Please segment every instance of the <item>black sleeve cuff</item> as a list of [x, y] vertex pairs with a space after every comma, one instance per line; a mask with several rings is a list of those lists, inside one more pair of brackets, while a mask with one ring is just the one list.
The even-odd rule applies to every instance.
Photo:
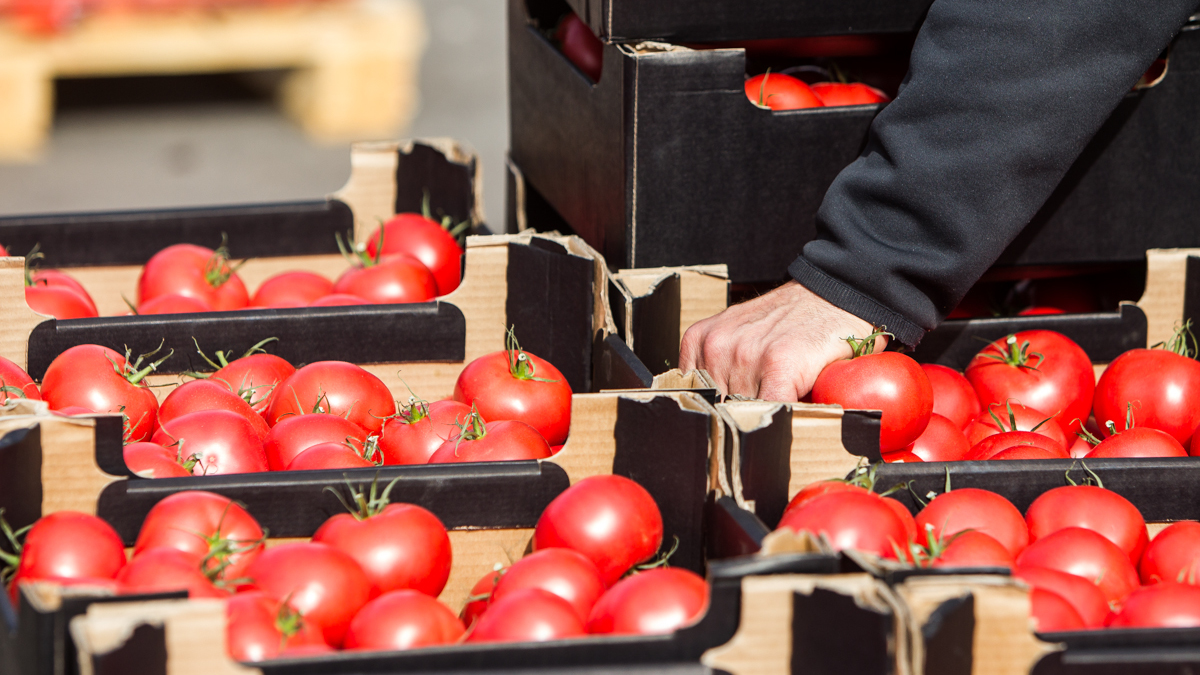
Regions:
[[911, 348], [915, 347], [924, 335], [926, 331], [902, 315], [886, 307], [855, 289], [832, 277], [811, 264], [802, 257], [798, 257], [789, 267], [788, 271], [795, 280], [806, 288], [835, 306], [869, 322], [881, 330], [886, 330], [902, 343]]

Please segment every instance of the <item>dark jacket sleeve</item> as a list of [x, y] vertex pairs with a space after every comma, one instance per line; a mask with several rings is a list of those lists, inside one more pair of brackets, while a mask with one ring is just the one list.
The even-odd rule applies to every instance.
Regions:
[[908, 73], [898, 95], [874, 120], [864, 153], [838, 176], [828, 191], [817, 216], [818, 234], [788, 270], [796, 280], [833, 304], [893, 333], [900, 342], [913, 346], [949, 312], [1037, 212], [1102, 123], [1195, 10], [1198, 0], [1095, 0], [935, 0], [917, 37]]

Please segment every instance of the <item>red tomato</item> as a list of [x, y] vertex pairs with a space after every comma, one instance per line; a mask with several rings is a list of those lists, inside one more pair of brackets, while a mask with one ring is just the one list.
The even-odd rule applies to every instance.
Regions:
[[246, 419], [254, 429], [261, 442], [265, 440], [270, 430], [263, 418], [253, 410], [249, 404], [223, 384], [209, 380], [194, 380], [183, 384], [173, 390], [161, 403], [158, 414], [160, 426], [187, 414], [204, 410], [223, 410], [235, 413]]
[[1180, 628], [1200, 626], [1200, 587], [1172, 582], [1164, 582], [1139, 589], [1129, 595], [1122, 608], [1113, 618], [1108, 626], [1112, 628]]
[[825, 494], [843, 492], [855, 492], [867, 494], [873, 494], [865, 487], [838, 479], [829, 479], [808, 484], [797, 493], [789, 502], [784, 511], [784, 516], [790, 512]]
[[524, 422], [538, 431], [550, 446], [565, 443], [569, 431], [572, 391], [564, 376], [553, 365], [537, 356], [521, 350], [510, 332], [508, 349], [476, 358], [464, 368], [456, 381], [453, 399], [476, 408], [486, 421], [514, 420]]
[[149, 365], [138, 371], [141, 357], [131, 364], [117, 352], [98, 345], [81, 345], [70, 348], [58, 355], [47, 369], [42, 381], [42, 396], [53, 411], [74, 405], [100, 413], [122, 413], [127, 417], [126, 441], [142, 441], [148, 438], [156, 427], [158, 404], [155, 395], [141, 380], [154, 369]]
[[1098, 381], [1094, 414], [1103, 434], [1107, 436], [1112, 433], [1107, 424], [1112, 421], [1115, 429], [1124, 428], [1128, 408], [1131, 403], [1137, 427], [1159, 429], [1181, 443], [1187, 442], [1200, 422], [1200, 407], [1194, 403], [1200, 398], [1200, 364], [1194, 360], [1165, 349], [1134, 349], [1122, 354], [1111, 362]]
[[1105, 537], [1093, 531], [1077, 527], [1068, 527], [1036, 540], [1017, 557], [1017, 565], [1023, 567], [1043, 567], [1079, 576], [1096, 583], [1110, 606], [1117, 606], [1139, 585], [1137, 574], [1125, 553]]
[[75, 279], [69, 275], [58, 270], [50, 269], [32, 271], [30, 275], [31, 287], [60, 287], [75, 292], [88, 306], [92, 316], [98, 316], [99, 313], [92, 298], [85, 288]]
[[419, 506], [397, 503], [385, 505], [380, 511], [370, 504], [362, 513], [353, 514], [345, 513], [331, 517], [314, 534], [312, 540], [330, 545], [346, 553], [359, 564], [370, 582], [372, 596], [397, 590], [412, 589], [436, 598], [443, 589], [449, 576], [452, 558], [450, 541], [444, 526], [436, 516]]
[[915, 463], [924, 461], [921, 457], [913, 453], [906, 448], [899, 451], [888, 453], [883, 453], [881, 456], [884, 463]]
[[1067, 313], [1060, 308], [1040, 306], [1030, 306], [1018, 312], [1018, 316], [1056, 315]]
[[205, 491], [189, 490], [171, 495], [158, 502], [146, 515], [132, 553], [137, 556], [156, 548], [175, 548], [197, 559], [211, 556], [205, 567], [215, 575], [221, 566], [219, 578], [233, 580], [244, 576], [248, 567], [262, 552], [265, 533], [254, 518], [237, 503], [226, 497]]
[[582, 636], [586, 634], [583, 623], [570, 603], [555, 595], [540, 588], [525, 588], [513, 592], [504, 599], [494, 601], [480, 617], [466, 642], [508, 642], [527, 641], [540, 642]]
[[461, 613], [460, 617], [466, 627], [470, 628], [486, 610], [490, 604], [493, 589], [506, 570], [501, 568], [485, 574], [472, 588], [468, 600]]
[[290, 461], [285, 470], [292, 471], [340, 469], [365, 468], [370, 468], [378, 465], [365, 458], [355, 449], [340, 442], [328, 442], [315, 445], [303, 450]]
[[226, 633], [227, 653], [232, 660], [243, 662], [255, 662], [272, 659], [307, 648], [327, 646], [318, 627], [314, 624], [306, 621], [293, 609], [259, 591], [240, 592], [228, 600], [226, 607], [227, 620]]
[[229, 596], [229, 592], [217, 588], [201, 569], [202, 557], [193, 555], [174, 548], [154, 548], [137, 555], [121, 569], [116, 578], [121, 594], [147, 594], [186, 590], [189, 598], [224, 598]]
[[978, 531], [970, 530], [957, 533], [948, 538], [948, 542], [933, 560], [931, 566], [935, 568], [958, 567], [1013, 567], [1013, 556], [1002, 543], [990, 536]]
[[820, 99], [824, 106], [830, 107], [874, 104], [890, 102], [890, 98], [879, 90], [862, 83], [849, 83], [819, 82], [810, 85], [811, 91]]
[[881, 499], [897, 516], [901, 521], [904, 526], [906, 535], [906, 541], [915, 541], [918, 536], [918, 529], [913, 516], [906, 506], [899, 501], [890, 497], [881, 497]]
[[1030, 614], [1036, 624], [1035, 630], [1042, 633], [1051, 632], [1085, 630], [1087, 626], [1078, 612], [1070, 602], [1063, 597], [1051, 591], [1034, 587], [1030, 592]]
[[292, 415], [281, 419], [270, 431], [264, 444], [270, 470], [284, 470], [300, 454], [309, 448], [325, 443], [348, 444], [353, 448], [362, 449], [367, 437], [367, 432], [357, 425], [337, 415], [319, 414]]
[[32, 400], [42, 400], [41, 394], [37, 386], [23, 368], [4, 357], [0, 357], [0, 404], [15, 398], [24, 398]]
[[982, 407], [972, 386], [963, 374], [958, 371], [945, 366], [933, 364], [923, 364], [921, 367], [930, 381], [933, 393], [933, 413], [941, 415], [950, 420], [961, 430], [982, 413]]
[[73, 291], [61, 287], [31, 286], [25, 288], [25, 300], [29, 308], [38, 313], [48, 315], [60, 320], [88, 318], [99, 316], [86, 300]]
[[1114, 492], [1100, 487], [1085, 485], [1075, 485], [1056, 488], [1042, 494], [1027, 508], [1026, 519], [1032, 542], [1067, 527], [1078, 527], [1094, 531], [1108, 539], [1124, 551], [1133, 565], [1137, 564], [1148, 542], [1145, 522], [1140, 512], [1131, 502]]
[[1161, 582], [1175, 582], [1193, 584], [1200, 583], [1200, 523], [1192, 521], [1182, 521], [1173, 524], [1160, 532], [1146, 547], [1139, 564], [1139, 575], [1145, 585]]
[[462, 434], [444, 442], [429, 458], [428, 464], [441, 463], [508, 461], [543, 459], [551, 455], [550, 448], [543, 437], [532, 427], [520, 421], [501, 421], [484, 424], [478, 414], [472, 413], [467, 427]]
[[976, 391], [983, 406], [1002, 405], [1011, 400], [1047, 413], [1067, 429], [1077, 431], [1090, 414], [1096, 381], [1092, 364], [1083, 349], [1061, 333], [1045, 330], [1032, 330], [1017, 333], [992, 343], [973, 358], [966, 370], [966, 376]]
[[432, 273], [418, 260], [407, 255], [385, 256], [378, 263], [364, 267], [351, 267], [339, 277], [334, 286], [334, 293], [357, 296], [376, 304], [389, 304], [426, 302], [436, 297], [438, 293], [437, 283]]
[[603, 44], [577, 15], [570, 13], [562, 19], [555, 31], [554, 38], [564, 56], [595, 83], [601, 79], [603, 60]]
[[278, 385], [297, 371], [290, 363], [278, 356], [260, 353], [243, 356], [221, 367], [209, 377], [210, 381], [225, 384], [231, 391], [244, 399], [259, 414], [265, 416]]
[[596, 566], [606, 586], [610, 586], [633, 566], [651, 558], [662, 544], [663, 526], [661, 515], [653, 498], [644, 488], [628, 478], [614, 475], [601, 475], [582, 479], [557, 496], [545, 509], [538, 521], [533, 538], [533, 550], [561, 547], [573, 549], [587, 556]]
[[356, 365], [340, 361], [321, 361], [302, 367], [276, 387], [276, 391], [265, 417], [271, 426], [288, 416], [319, 412], [342, 416], [372, 434], [377, 434], [386, 419], [394, 415], [396, 411], [395, 403], [388, 388], [379, 378]]
[[431, 456], [448, 440], [458, 435], [460, 425], [465, 425], [469, 420], [472, 408], [458, 401], [445, 400], [432, 402], [415, 401], [396, 416], [384, 423], [378, 443], [385, 465], [425, 464], [429, 462]]
[[1017, 445], [1005, 449], [991, 456], [989, 460], [1038, 460], [1061, 459], [1065, 458], [1065, 456], [1056, 451], [1030, 445]]
[[704, 579], [692, 572], [676, 568], [657, 568], [638, 573], [617, 583], [602, 596], [593, 609], [587, 622], [588, 632], [594, 634], [666, 634], [693, 623], [702, 616], [707, 607], [709, 598], [708, 586]]
[[[396, 254], [402, 254], [419, 260], [434, 276], [438, 295], [445, 295], [456, 289], [461, 282], [463, 249], [449, 232], [440, 224], [417, 213], [402, 213], [395, 216], [382, 226], [382, 253], [385, 257]], [[381, 232], [377, 229], [367, 242], [366, 251], [373, 259], [378, 255]]]
[[462, 622], [445, 606], [429, 595], [414, 590], [396, 590], [384, 594], [370, 601], [359, 610], [350, 623], [343, 645], [345, 649], [376, 650], [404, 650], [422, 647], [456, 643], [465, 631]]
[[1068, 453], [1073, 459], [1084, 458], [1093, 451], [1093, 447], [1084, 439], [1077, 436], [1068, 449]]
[[225, 410], [203, 410], [183, 415], [167, 422], [152, 436], [151, 441], [168, 448], [175, 448], [181, 456], [189, 459], [196, 458], [193, 475], [213, 475], [269, 471], [269, 467], [261, 439], [253, 425], [244, 416]]
[[201, 300], [214, 309], [220, 311], [239, 309], [247, 306], [249, 300], [245, 286], [229, 263], [228, 250], [223, 246], [215, 251], [203, 247], [187, 244], [176, 244], [156, 253], [144, 266], [138, 281], [138, 307], [159, 296], [174, 293]]
[[581, 621], [586, 622], [593, 607], [607, 588], [591, 560], [579, 552], [565, 548], [549, 548], [534, 552], [513, 564], [497, 582], [492, 595], [492, 601], [499, 601], [513, 592], [525, 588], [540, 588], [556, 595], [570, 603], [577, 613]]
[[1107, 438], [1093, 448], [1086, 458], [1141, 457], [1185, 457], [1189, 454], [1178, 441], [1165, 432], [1147, 427], [1134, 427]]
[[175, 293], [171, 293], [157, 296], [137, 306], [137, 315], [153, 315], [178, 314], [213, 311], [213, 307], [202, 299]]
[[822, 370], [813, 386], [812, 399], [814, 403], [837, 404], [847, 409], [881, 410], [880, 446], [881, 452], [895, 452], [914, 442], [924, 430], [932, 413], [933, 393], [928, 378], [918, 364], [909, 357], [895, 352], [886, 352], [877, 354], [868, 353], [854, 358], [835, 361]]
[[1023, 431], [1036, 433], [1056, 441], [1057, 445], [1064, 448], [1068, 447], [1068, 439], [1063, 427], [1048, 415], [1038, 410], [1013, 402], [1003, 405], [992, 405], [964, 429], [968, 443], [974, 446], [989, 436], [1011, 431]]
[[1106, 623], [1111, 611], [1103, 594], [1095, 583], [1076, 575], [1056, 570], [1037, 567], [1017, 567], [1013, 572], [1013, 576], [1035, 588], [1053, 592], [1070, 602], [1081, 618], [1085, 628], [1102, 628]]
[[815, 535], [825, 534], [835, 550], [855, 549], [876, 554], [885, 558], [896, 558], [895, 548], [903, 549], [908, 538], [904, 524], [894, 511], [875, 495], [850, 492], [837, 492], [816, 498], [802, 507], [788, 512], [779, 522], [779, 529], [787, 528], [797, 533], [807, 531]]
[[161, 478], [184, 477], [193, 475], [194, 461], [185, 459], [179, 456], [179, 452], [154, 443], [146, 442], [136, 442], [125, 445], [123, 449], [123, 459], [127, 468], [136, 475], [143, 478]]
[[303, 271], [292, 271], [274, 275], [263, 282], [256, 291], [250, 304], [254, 307], [270, 307], [281, 308], [306, 306], [315, 301], [332, 293], [333, 283], [319, 274]]
[[997, 493], [975, 488], [960, 488], [939, 495], [930, 501], [927, 506], [918, 513], [915, 520], [919, 532], [930, 532], [935, 537], [946, 539], [958, 533], [971, 530], [987, 534], [1002, 544], [1011, 557], [1015, 557], [1030, 543], [1029, 535], [1025, 520], [1019, 510], [1007, 499]]
[[359, 296], [346, 293], [332, 293], [309, 303], [309, 307], [349, 306], [373, 304], [373, 303]]
[[275, 600], [285, 600], [305, 618], [320, 627], [325, 640], [330, 646], [340, 646], [352, 618], [370, 599], [370, 583], [360, 566], [349, 555], [326, 544], [310, 542], [298, 542], [278, 545], [265, 551], [249, 568], [246, 575], [253, 580], [253, 585]]
[[784, 74], [766, 73], [746, 79], [744, 87], [746, 95], [751, 102], [758, 106], [775, 110], [789, 110], [818, 107], [824, 107], [823, 103], [807, 84], [800, 80]]
[[967, 461], [999, 460], [1006, 459], [1044, 459], [1069, 458], [1069, 453], [1052, 438], [1034, 432], [1020, 431], [1010, 431], [989, 436], [973, 446], [963, 459]]
[[15, 606], [19, 582], [54, 578], [67, 579], [114, 579], [126, 562], [123, 543], [113, 528], [98, 517], [71, 511], [59, 511], [40, 518], [26, 534], [10, 591]]
[[935, 413], [930, 416], [928, 424], [921, 434], [906, 450], [914, 455], [921, 461], [958, 461], [963, 459], [971, 449], [959, 426], [949, 419]]

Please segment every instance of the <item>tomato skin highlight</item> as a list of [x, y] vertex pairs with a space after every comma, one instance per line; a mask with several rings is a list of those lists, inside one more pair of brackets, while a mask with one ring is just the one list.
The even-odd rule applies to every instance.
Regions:
[[1165, 432], [1182, 444], [1187, 442], [1200, 422], [1200, 408], [1195, 402], [1200, 399], [1200, 363], [1164, 349], [1135, 349], [1123, 353], [1111, 362], [1099, 379], [1095, 401], [1094, 414], [1103, 436], [1111, 435], [1106, 424], [1111, 421], [1117, 430], [1124, 429], [1128, 405], [1136, 401], [1133, 412], [1137, 427], [1148, 427]]
[[486, 421], [514, 420], [524, 422], [538, 431], [550, 446], [564, 444], [569, 432], [572, 390], [560, 371], [547, 361], [527, 352], [522, 352], [533, 367], [535, 379], [521, 379], [510, 372], [509, 352], [499, 351], [479, 357], [465, 367], [456, 381], [453, 399], [469, 406], [475, 406]]
[[500, 642], [533, 641], [538, 642], [582, 636], [586, 634], [584, 626], [571, 604], [554, 594], [539, 588], [524, 588], [513, 592], [504, 599], [492, 602], [488, 609], [480, 616], [466, 642]]
[[[1092, 405], [1096, 382], [1092, 363], [1082, 348], [1062, 334], [1046, 330], [1032, 330], [1020, 332], [992, 343], [973, 358], [966, 368], [965, 375], [975, 389], [981, 403], [986, 408], [993, 405], [1002, 406], [1011, 400], [1047, 413], [1064, 428], [1076, 432], [1089, 415]], [[1024, 366], [1009, 365], [1002, 359], [1010, 350], [1027, 344], [1028, 361]]]
[[271, 429], [264, 444], [270, 470], [276, 471], [286, 469], [295, 458], [307, 449], [323, 443], [350, 443], [353, 447], [361, 449], [368, 433], [357, 425], [337, 415], [317, 413], [284, 417]]
[[342, 416], [372, 434], [378, 433], [385, 419], [396, 413], [395, 403], [386, 385], [375, 375], [356, 365], [340, 361], [321, 361], [302, 367], [277, 386], [266, 416], [268, 424], [274, 425], [286, 417], [315, 412], [319, 405], [321, 412]]
[[1200, 587], [1172, 582], [1164, 582], [1136, 590], [1126, 598], [1123, 607], [1113, 618], [1108, 626], [1112, 628], [1180, 628], [1200, 626]]
[[1019, 510], [1007, 499], [997, 493], [975, 488], [961, 488], [936, 496], [915, 518], [917, 529], [921, 532], [929, 531], [936, 537], [945, 539], [963, 531], [972, 530], [989, 535], [1002, 544], [1011, 557], [1015, 557], [1028, 546], [1030, 539], [1025, 520]]
[[654, 568], [621, 580], [605, 593], [595, 605], [587, 622], [587, 632], [594, 634], [666, 634], [693, 623], [701, 617], [708, 606], [709, 591], [707, 582], [695, 573], [679, 568]]
[[[247, 550], [234, 553], [227, 558], [228, 564], [221, 577], [232, 580], [245, 576], [247, 568], [264, 550], [264, 544], [252, 545], [263, 540], [265, 535], [257, 521], [241, 506], [227, 497], [206, 491], [190, 490], [170, 495], [157, 503], [147, 514], [135, 543], [133, 553], [135, 557], [156, 548], [170, 548], [179, 550], [198, 560], [209, 554], [210, 548], [206, 538], [212, 537], [228, 539]], [[215, 567], [223, 561], [214, 559], [209, 562], [210, 567]]]
[[427, 510], [415, 505], [395, 503], [387, 506], [379, 513], [361, 520], [348, 513], [336, 515], [327, 520], [313, 536], [312, 541], [327, 544], [347, 554], [359, 564], [370, 582], [372, 596], [409, 588], [435, 598], [442, 592], [450, 573], [452, 557], [450, 540], [440, 520]]
[[1137, 574], [1125, 553], [1105, 537], [1093, 531], [1077, 527], [1067, 527], [1035, 541], [1019, 555], [1016, 562], [1019, 567], [1042, 567], [1077, 575], [1096, 584], [1110, 606], [1119, 606], [1124, 599], [1139, 586]]
[[193, 470], [194, 475], [212, 475], [263, 472], [270, 470], [258, 431], [244, 416], [225, 410], [203, 410], [183, 415], [167, 422], [152, 436], [151, 441], [168, 448], [177, 448], [185, 459], [195, 454], [199, 458]]
[[352, 267], [342, 274], [334, 284], [334, 293], [351, 295], [362, 298], [374, 304], [393, 304], [425, 302], [437, 297], [437, 283], [431, 272], [418, 260], [406, 255], [386, 256], [377, 264], [367, 267]]
[[[1025, 458], [1038, 459], [1066, 458], [1070, 456], [1062, 445], [1051, 438], [1034, 432], [1020, 431], [1009, 431], [988, 436], [973, 446], [963, 459], [967, 461], [979, 461], [997, 459], [1021, 459]], [[1028, 451], [1026, 456], [1013, 456], [1014, 451]]]
[[1128, 500], [1114, 492], [1099, 487], [1086, 485], [1075, 485], [1056, 488], [1040, 495], [1026, 511], [1026, 522], [1029, 528], [1031, 543], [1066, 527], [1079, 527], [1094, 531], [1108, 539], [1126, 553], [1132, 566], [1137, 564], [1148, 542], [1148, 537], [1144, 519], [1138, 509]]
[[89, 309], [90, 315], [94, 317], [100, 315], [93, 299], [84, 287], [75, 279], [67, 274], [55, 269], [44, 269], [31, 272], [32, 287], [58, 287], [73, 291], [83, 300]]
[[958, 533], [937, 558], [932, 562], [931, 567], [938, 568], [967, 567], [1013, 567], [1014, 563], [1013, 557], [1001, 542], [990, 536], [981, 532], [972, 530]]
[[890, 102], [889, 98], [879, 90], [862, 83], [817, 82], [809, 85], [811, 90], [821, 101], [825, 107], [864, 105]]
[[964, 375], [958, 371], [945, 366], [933, 364], [922, 364], [921, 368], [929, 379], [933, 393], [933, 413], [944, 417], [955, 423], [960, 431], [981, 414], [982, 408], [974, 389]]
[[571, 604], [582, 622], [587, 622], [588, 617], [597, 601], [606, 591], [606, 587], [595, 565], [583, 554], [567, 548], [548, 548], [531, 553], [509, 567], [496, 584], [492, 593], [492, 600], [497, 601], [522, 588], [540, 588], [556, 595]]
[[766, 73], [746, 79], [744, 87], [747, 98], [756, 105], [764, 106], [773, 110], [790, 110], [820, 107], [825, 105], [806, 83], [788, 75], [776, 73]]
[[320, 274], [304, 271], [291, 271], [274, 275], [263, 282], [256, 291], [250, 303], [251, 307], [303, 307], [332, 293], [333, 283]]
[[98, 345], [78, 345], [60, 353], [48, 367], [42, 383], [42, 397], [54, 411], [70, 406], [78, 406], [99, 413], [123, 413], [128, 417], [127, 441], [147, 441], [156, 427], [158, 403], [154, 393], [143, 383], [133, 384], [116, 371], [125, 369], [126, 359], [115, 351]]
[[927, 376], [917, 363], [909, 357], [895, 352], [885, 352], [836, 361], [825, 367], [818, 376], [812, 391], [813, 403], [837, 404], [847, 409], [881, 410], [880, 450], [885, 453], [897, 451], [914, 442], [926, 428], [933, 408], [933, 391]]
[[1093, 582], [1075, 575], [1052, 569], [1026, 566], [1013, 569], [1013, 576], [1033, 587], [1053, 592], [1070, 602], [1080, 616], [1085, 628], [1102, 628], [1108, 621], [1111, 611], [1103, 594]]
[[61, 320], [88, 318], [98, 317], [94, 305], [74, 291], [58, 286], [31, 286], [25, 288], [25, 300], [30, 309], [41, 314], [45, 314]]
[[1134, 427], [1104, 439], [1087, 454], [1086, 458], [1145, 457], [1187, 457], [1188, 453], [1179, 442], [1165, 432], [1147, 427]]
[[17, 590], [20, 582], [50, 579], [114, 579], [126, 563], [123, 543], [113, 528], [97, 517], [73, 511], [60, 511], [41, 517], [26, 534], [23, 548], [10, 589], [13, 605], [17, 607]]
[[478, 440], [461, 439], [454, 437], [446, 441], [429, 457], [428, 464], [444, 463], [507, 461], [530, 460], [547, 458], [551, 455], [550, 448], [543, 437], [532, 427], [520, 421], [498, 421], [485, 424], [486, 435]]
[[229, 593], [216, 588], [200, 569], [201, 558], [174, 548], [154, 548], [134, 557], [116, 576], [121, 594], [147, 594], [186, 590], [189, 598], [227, 598]]
[[[404, 254], [421, 262], [432, 274], [435, 280], [438, 295], [443, 296], [456, 289], [461, 281], [463, 249], [442, 225], [417, 213], [402, 213], [396, 215], [382, 226], [384, 237], [382, 255]], [[372, 258], [376, 257], [380, 232], [378, 228], [367, 241], [366, 253]]]
[[175, 452], [155, 443], [145, 442], [129, 443], [123, 447], [123, 459], [128, 469], [136, 475], [143, 478], [157, 478], [185, 477], [194, 475], [179, 463]]
[[158, 419], [160, 426], [186, 414], [206, 410], [225, 410], [240, 415], [253, 427], [261, 442], [265, 440], [270, 430], [265, 421], [240, 397], [221, 384], [208, 380], [194, 380], [183, 384], [176, 388], [164, 399], [159, 408]]
[[1139, 573], [1142, 583], [1148, 585], [1161, 582], [1176, 582], [1194, 584], [1200, 581], [1200, 523], [1193, 521], [1179, 521], [1161, 531], [1147, 546], [1140, 560]]
[[807, 531], [815, 535], [825, 534], [835, 550], [856, 549], [890, 559], [896, 559], [895, 547], [904, 548], [907, 538], [906, 527], [894, 511], [875, 495], [850, 492], [837, 492], [816, 498], [801, 507], [788, 512], [781, 520], [777, 529], [787, 528], [797, 533]]
[[784, 517], [789, 512], [800, 507], [825, 494], [840, 492], [854, 492], [871, 494], [866, 488], [836, 479], [815, 482], [805, 486], [790, 500], [784, 511]]
[[456, 643], [465, 631], [461, 621], [446, 607], [435, 599], [421, 592], [410, 590], [396, 590], [384, 594], [370, 601], [359, 610], [350, 623], [343, 645], [344, 649], [373, 650], [402, 650]]
[[924, 431], [906, 450], [923, 461], [960, 461], [967, 455], [971, 448], [961, 430], [952, 420], [933, 412]]

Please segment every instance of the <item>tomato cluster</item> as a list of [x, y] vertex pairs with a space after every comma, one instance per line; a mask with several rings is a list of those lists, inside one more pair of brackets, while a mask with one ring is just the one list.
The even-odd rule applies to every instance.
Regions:
[[1041, 632], [1118, 627], [1167, 627], [1200, 626], [1200, 565], [1200, 523], [1183, 521], [1164, 529], [1151, 541], [1141, 512], [1123, 496], [1095, 485], [1072, 485], [1053, 489], [1039, 496], [1023, 514], [1001, 495], [977, 488], [955, 489], [934, 497], [914, 518], [897, 500], [876, 494], [856, 482], [826, 481], [806, 487], [791, 500], [778, 527], [823, 536], [836, 550], [857, 549], [908, 565], [937, 568], [1004, 567], [1032, 587], [1031, 610]]
[[788, 74], [767, 72], [747, 79], [744, 86], [747, 98], [757, 106], [774, 110], [790, 110], [820, 107], [833, 107], [885, 103], [890, 101], [889, 97], [881, 91], [864, 83], [820, 82], [809, 84]]
[[267, 546], [264, 530], [240, 505], [222, 496], [202, 491], [179, 492], [160, 501], [148, 512], [128, 562], [119, 537], [107, 523], [93, 516], [65, 511], [42, 518], [26, 533], [9, 593], [16, 602], [18, 583], [38, 580], [105, 588], [123, 595], [185, 590], [190, 598], [227, 598], [227, 648], [233, 660], [252, 661], [345, 649], [400, 650], [462, 642], [539, 641], [595, 634], [664, 634], [697, 620], [708, 604], [707, 582], [692, 572], [647, 563], [659, 550], [663, 537], [662, 517], [650, 493], [629, 479], [610, 475], [582, 479], [553, 500], [539, 519], [529, 555], [482, 578], [460, 616], [437, 600], [448, 582], [453, 557], [450, 539], [439, 518], [419, 506], [388, 502], [389, 487], [377, 496], [374, 484], [367, 493], [353, 492], [345, 503], [351, 512], [330, 517], [308, 541]]

